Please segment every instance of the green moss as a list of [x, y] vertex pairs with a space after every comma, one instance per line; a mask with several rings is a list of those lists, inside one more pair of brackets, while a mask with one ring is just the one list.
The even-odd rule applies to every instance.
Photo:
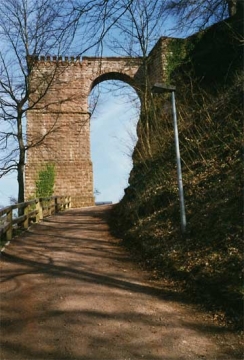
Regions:
[[39, 171], [38, 176], [38, 178], [36, 182], [36, 197], [49, 197], [53, 195], [55, 178], [55, 165], [53, 164], [46, 164], [43, 168], [43, 169]]
[[192, 51], [193, 50], [195, 45], [193, 41], [189, 41], [184, 39], [172, 39], [169, 43], [167, 47], [166, 62], [167, 63], [166, 74], [167, 82], [171, 83], [173, 75], [175, 70], [184, 64], [191, 60], [189, 56]]

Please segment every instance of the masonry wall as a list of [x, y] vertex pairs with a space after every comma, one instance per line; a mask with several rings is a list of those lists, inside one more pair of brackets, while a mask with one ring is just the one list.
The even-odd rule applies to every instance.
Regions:
[[[47, 164], [54, 164], [56, 173], [54, 195], [66, 195], [72, 197], [72, 207], [90, 206], [94, 204], [93, 187], [93, 172], [90, 151], [90, 116], [88, 112], [88, 97], [91, 89], [100, 82], [107, 80], [121, 80], [131, 85], [137, 92], [140, 97], [142, 93], [144, 84], [142, 59], [138, 58], [123, 57], [119, 58], [113, 57], [100, 58], [90, 57], [84, 57], [82, 61], [78, 58], [70, 58], [42, 57], [38, 59], [30, 57], [29, 61], [35, 65], [30, 82], [30, 89], [29, 104], [34, 106], [27, 113], [27, 140], [29, 148], [25, 173], [25, 199], [35, 197], [38, 174]], [[148, 73], [151, 86], [156, 82], [162, 82], [166, 79], [167, 51], [168, 38], [160, 38], [148, 57]]]
[[162, 83], [166, 81], [167, 75], [167, 65], [168, 45], [171, 40], [172, 42], [172, 38], [164, 37], [160, 37], [158, 41], [150, 53], [148, 57], [148, 78], [149, 76], [151, 86], [152, 86], [156, 83]]
[[29, 100], [30, 104], [35, 104], [32, 109], [27, 112], [27, 137], [28, 145], [36, 145], [29, 148], [25, 173], [25, 197], [28, 199], [35, 196], [37, 179], [39, 171], [44, 168], [46, 164], [54, 164], [56, 173], [54, 195], [69, 195], [72, 199], [72, 207], [90, 206], [94, 204], [93, 187], [93, 172], [90, 151], [90, 115], [88, 111], [88, 97], [92, 87], [101, 81], [115, 78], [130, 83], [133, 87], [133, 78], [138, 70], [140, 59], [120, 58], [95, 58], [84, 58], [82, 62], [78, 59], [66, 59], [46, 58], [37, 59], [31, 80], [31, 92]]

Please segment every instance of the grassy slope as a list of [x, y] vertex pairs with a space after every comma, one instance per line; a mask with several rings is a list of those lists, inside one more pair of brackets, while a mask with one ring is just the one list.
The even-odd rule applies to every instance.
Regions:
[[134, 164], [130, 179], [130, 185], [124, 198], [114, 211], [112, 224], [127, 246], [134, 250], [150, 267], [156, 269], [161, 276], [166, 276], [176, 280], [195, 300], [213, 308], [222, 309], [234, 326], [241, 326], [240, 317], [242, 313], [241, 265], [243, 255], [242, 232], [242, 161], [241, 157], [243, 88], [242, 59], [238, 39], [231, 28], [225, 27], [218, 29], [212, 29], [201, 37], [190, 55], [191, 61], [176, 69], [177, 84], [177, 107], [179, 115], [179, 126], [187, 220], [187, 233], [183, 237], [180, 232], [179, 215], [179, 203], [177, 185], [173, 137], [171, 120], [168, 115], [162, 116], [160, 120], [151, 126], [151, 155], [143, 151], [143, 138], [139, 139], [133, 156]]

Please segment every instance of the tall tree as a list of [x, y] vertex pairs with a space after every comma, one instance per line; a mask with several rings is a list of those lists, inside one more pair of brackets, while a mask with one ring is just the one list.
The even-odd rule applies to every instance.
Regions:
[[[68, 52], [83, 18], [86, 25], [85, 18], [92, 9], [91, 1], [79, 1], [83, 5], [77, 10], [75, 6], [76, 1], [46, 0], [1, 0], [0, 39], [1, 44], [0, 53], [0, 177], [16, 170], [19, 188], [18, 195], [18, 202], [24, 202], [24, 176], [25, 160], [28, 149], [38, 145], [53, 129], [53, 125], [45, 134], [34, 140], [26, 138], [26, 113], [40, 102], [50, 86], [55, 76], [56, 69], [52, 66], [52, 72], [45, 77], [40, 78], [35, 87], [30, 88], [30, 78], [35, 74], [36, 60], [39, 56], [56, 55], [57, 59]], [[87, 37], [84, 48], [94, 45], [95, 40]]]
[[[0, 36], [1, 45], [0, 54], [0, 149], [1, 153], [0, 166], [0, 177], [17, 170], [19, 187], [18, 200], [20, 202], [24, 201], [24, 171], [26, 152], [30, 146], [35, 146], [35, 144], [27, 142], [25, 134], [26, 113], [43, 95], [43, 91], [38, 98], [36, 98], [35, 103], [30, 104], [29, 99], [31, 93], [37, 89], [30, 89], [30, 80], [35, 64], [33, 56], [45, 55], [50, 53], [54, 53], [58, 55], [63, 54], [69, 46], [73, 38], [76, 23], [72, 10], [68, 6], [64, 7], [62, 1], [56, 0], [52, 1], [44, 0], [1, 0]], [[46, 89], [51, 84], [46, 83]]]

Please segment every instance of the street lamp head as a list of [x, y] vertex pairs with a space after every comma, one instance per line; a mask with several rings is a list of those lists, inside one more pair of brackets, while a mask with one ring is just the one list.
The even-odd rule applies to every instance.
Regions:
[[167, 92], [171, 92], [176, 91], [176, 86], [172, 85], [170, 85], [163, 83], [155, 83], [152, 87], [151, 89], [152, 93], [158, 93], [158, 94]]

